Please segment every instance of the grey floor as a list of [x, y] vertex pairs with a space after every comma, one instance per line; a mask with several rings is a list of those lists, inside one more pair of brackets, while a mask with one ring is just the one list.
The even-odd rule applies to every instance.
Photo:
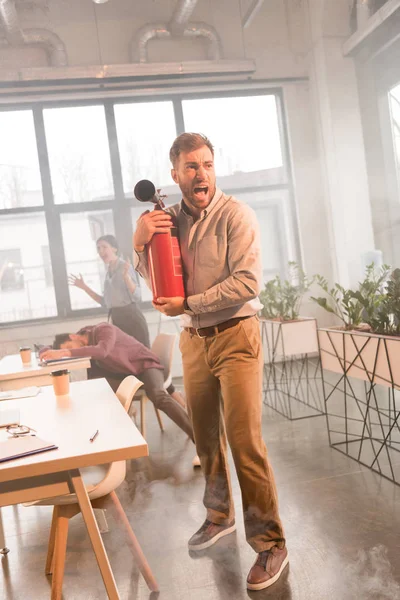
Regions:
[[[193, 447], [185, 435], [164, 417], [165, 433], [160, 432], [152, 408], [148, 406], [148, 440], [151, 457], [129, 463], [127, 479], [117, 492], [160, 585], [161, 593], [150, 595], [125, 545], [123, 535], [115, 523], [109, 518], [110, 531], [103, 537], [122, 599], [138, 600], [159, 598], [163, 600], [240, 600], [248, 598], [283, 600], [400, 600], [400, 488], [328, 446], [324, 416], [290, 422], [265, 406], [263, 428], [279, 491], [281, 515], [285, 526], [291, 564], [278, 582], [267, 591], [246, 592], [245, 579], [255, 555], [245, 541], [240, 505], [240, 493], [235, 476], [234, 483], [238, 530], [198, 556], [188, 554], [187, 539], [205, 519], [202, 503], [203, 481], [201, 470], [192, 470]], [[9, 555], [1, 558], [0, 600], [42, 600], [50, 597], [50, 582], [43, 573], [51, 515], [49, 508], [27, 508], [19, 506], [3, 510]], [[107, 598], [81, 517], [71, 521], [64, 586], [64, 600], [98, 600]]]

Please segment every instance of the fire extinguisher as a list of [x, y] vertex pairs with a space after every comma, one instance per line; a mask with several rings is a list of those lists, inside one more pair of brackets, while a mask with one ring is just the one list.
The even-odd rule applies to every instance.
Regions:
[[[150, 241], [146, 246], [146, 250], [150, 274], [154, 302], [158, 297], [185, 297], [182, 261], [179, 243], [178, 230], [173, 217], [173, 224], [168, 233], [155, 233]], [[155, 205], [154, 210], [166, 210], [162, 199], [167, 196], [160, 196], [153, 183], [148, 180], [141, 180], [136, 185], [134, 189], [134, 194], [137, 199], [142, 202], [151, 202]]]

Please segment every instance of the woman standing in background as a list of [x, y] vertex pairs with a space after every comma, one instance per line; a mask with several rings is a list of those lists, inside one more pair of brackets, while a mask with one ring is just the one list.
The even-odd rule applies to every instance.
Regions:
[[108, 309], [113, 324], [129, 335], [130, 335], [149, 348], [150, 344], [149, 332], [146, 320], [138, 305], [140, 301], [140, 289], [137, 282], [137, 275], [131, 264], [120, 257], [118, 243], [114, 235], [103, 235], [96, 242], [98, 254], [107, 267], [103, 295], [98, 294], [85, 283], [81, 274], [68, 276], [70, 284], [83, 290], [94, 300]]
[[[140, 301], [140, 289], [137, 282], [137, 274], [130, 262], [119, 257], [119, 247], [116, 238], [112, 235], [104, 235], [99, 238], [96, 243], [99, 256], [108, 267], [104, 283], [104, 291], [102, 296], [87, 286], [81, 274], [78, 276], [71, 274], [68, 279], [70, 284], [84, 290], [91, 298], [108, 309], [113, 323], [117, 327], [140, 342], [150, 349], [150, 337], [146, 320], [138, 305]], [[171, 384], [166, 391], [182, 406], [186, 408], [185, 400], [181, 393]], [[104, 374], [93, 361], [92, 366], [88, 373], [89, 378], [103, 377]]]

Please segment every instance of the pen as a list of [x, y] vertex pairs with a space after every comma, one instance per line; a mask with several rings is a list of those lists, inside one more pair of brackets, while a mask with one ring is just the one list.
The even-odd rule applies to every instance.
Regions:
[[90, 442], [93, 442], [95, 440], [99, 433], [99, 430], [96, 430], [96, 431], [90, 439]]

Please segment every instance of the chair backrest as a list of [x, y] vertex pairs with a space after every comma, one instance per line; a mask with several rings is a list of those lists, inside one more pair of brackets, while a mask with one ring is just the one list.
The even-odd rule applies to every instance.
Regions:
[[172, 334], [160, 333], [155, 338], [152, 345], [151, 350], [159, 359], [164, 368], [164, 375], [165, 381], [169, 380], [171, 376], [172, 365], [174, 348], [176, 342], [177, 336], [176, 334]]
[[125, 378], [120, 384], [116, 392], [116, 395], [125, 409], [128, 414], [134, 396], [139, 388], [144, 384], [134, 376], [130, 375]]

